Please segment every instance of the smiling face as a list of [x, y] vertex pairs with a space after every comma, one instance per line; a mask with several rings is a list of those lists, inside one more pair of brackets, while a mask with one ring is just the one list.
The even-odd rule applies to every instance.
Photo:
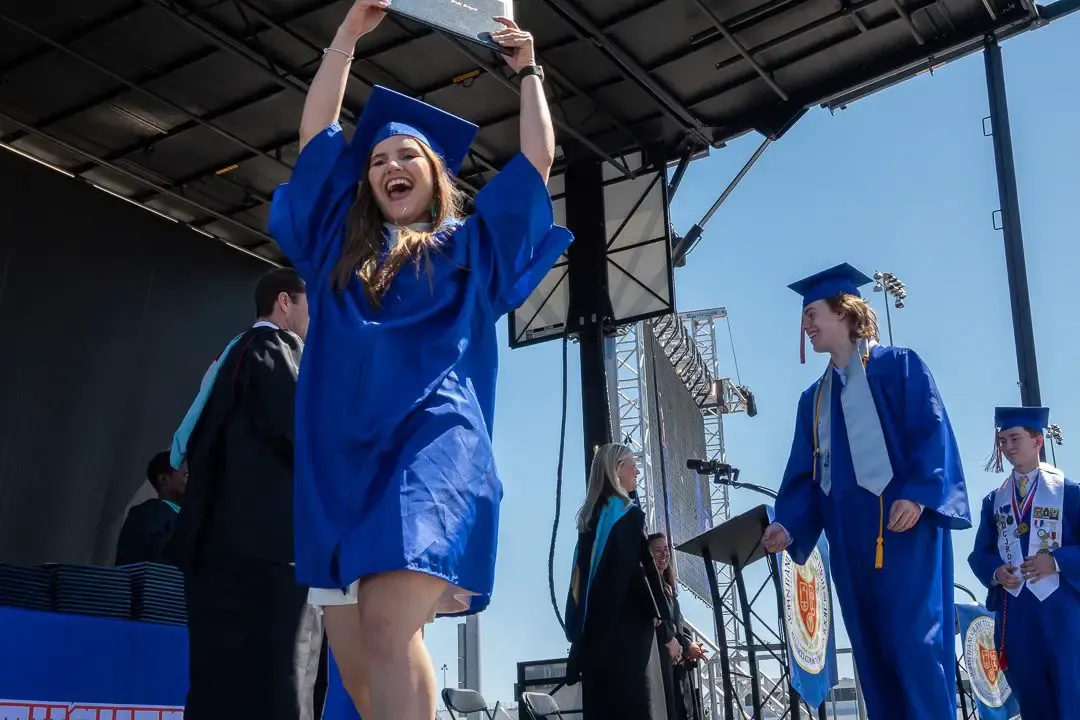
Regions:
[[833, 310], [825, 299], [821, 299], [810, 304], [803, 310], [802, 329], [807, 335], [815, 352], [822, 353], [830, 353], [843, 348], [846, 344], [850, 344], [850, 330], [845, 314]]
[[405, 226], [415, 223], [431, 221], [431, 211], [434, 194], [434, 170], [432, 162], [429, 158], [430, 151], [414, 138], [403, 135], [394, 135], [375, 145], [370, 159], [368, 173], [368, 182], [374, 198], [385, 220], [393, 224]]
[[999, 441], [1002, 452], [1012, 465], [1020, 472], [1029, 472], [1039, 465], [1040, 453], [1043, 443], [1042, 435], [1021, 427], [1015, 427], [1004, 430], [999, 433]]
[[663, 574], [670, 564], [670, 549], [666, 537], [657, 537], [650, 541], [649, 545], [650, 551], [654, 559], [658, 571]]

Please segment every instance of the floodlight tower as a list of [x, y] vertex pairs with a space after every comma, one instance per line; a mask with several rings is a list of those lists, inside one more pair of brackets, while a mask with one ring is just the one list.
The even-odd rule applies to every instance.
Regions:
[[1050, 447], [1052, 462], [1056, 467], [1056, 454], [1054, 450], [1055, 445], [1059, 446], [1063, 445], [1064, 440], [1062, 430], [1060, 426], [1055, 424], [1049, 424], [1047, 431], [1047, 441], [1046, 445]]
[[885, 306], [889, 341], [889, 345], [893, 344], [891, 321], [891, 316], [889, 308], [889, 298], [891, 297], [897, 310], [903, 309], [905, 305], [906, 293], [906, 285], [890, 272], [876, 271], [873, 276], [874, 282], [873, 292], [885, 292], [886, 296]]

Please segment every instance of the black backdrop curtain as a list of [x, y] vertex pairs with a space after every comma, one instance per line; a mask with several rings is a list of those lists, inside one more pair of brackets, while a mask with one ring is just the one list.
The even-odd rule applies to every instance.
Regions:
[[270, 266], [225, 245], [8, 152], [0, 151], [0, 349], [0, 562], [112, 564], [116, 539], [130, 502], [146, 495], [145, 466], [155, 452], [166, 449], [208, 366], [232, 336], [253, 322], [253, 284]]

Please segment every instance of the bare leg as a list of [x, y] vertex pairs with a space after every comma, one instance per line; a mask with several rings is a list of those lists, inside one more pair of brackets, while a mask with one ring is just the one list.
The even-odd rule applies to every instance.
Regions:
[[324, 606], [324, 626], [330, 648], [344, 687], [363, 720], [374, 720], [370, 702], [369, 684], [364, 673], [361, 639], [360, 618], [356, 605]]
[[360, 584], [357, 605], [326, 607], [326, 629], [344, 684], [364, 720], [435, 720], [436, 684], [433, 668], [423, 640], [422, 630], [447, 586], [446, 581], [421, 573], [398, 571], [379, 575], [365, 580]]

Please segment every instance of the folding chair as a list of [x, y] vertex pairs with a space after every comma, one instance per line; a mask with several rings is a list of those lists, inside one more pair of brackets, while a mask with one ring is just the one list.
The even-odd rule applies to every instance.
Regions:
[[535, 692], [526, 692], [522, 694], [522, 703], [532, 720], [563, 720], [563, 717], [554, 698], [547, 694]]
[[453, 720], [460, 715], [466, 716], [472, 713], [483, 712], [485, 717], [491, 717], [485, 699], [478, 691], [468, 689], [444, 688], [442, 692], [442, 699]]

